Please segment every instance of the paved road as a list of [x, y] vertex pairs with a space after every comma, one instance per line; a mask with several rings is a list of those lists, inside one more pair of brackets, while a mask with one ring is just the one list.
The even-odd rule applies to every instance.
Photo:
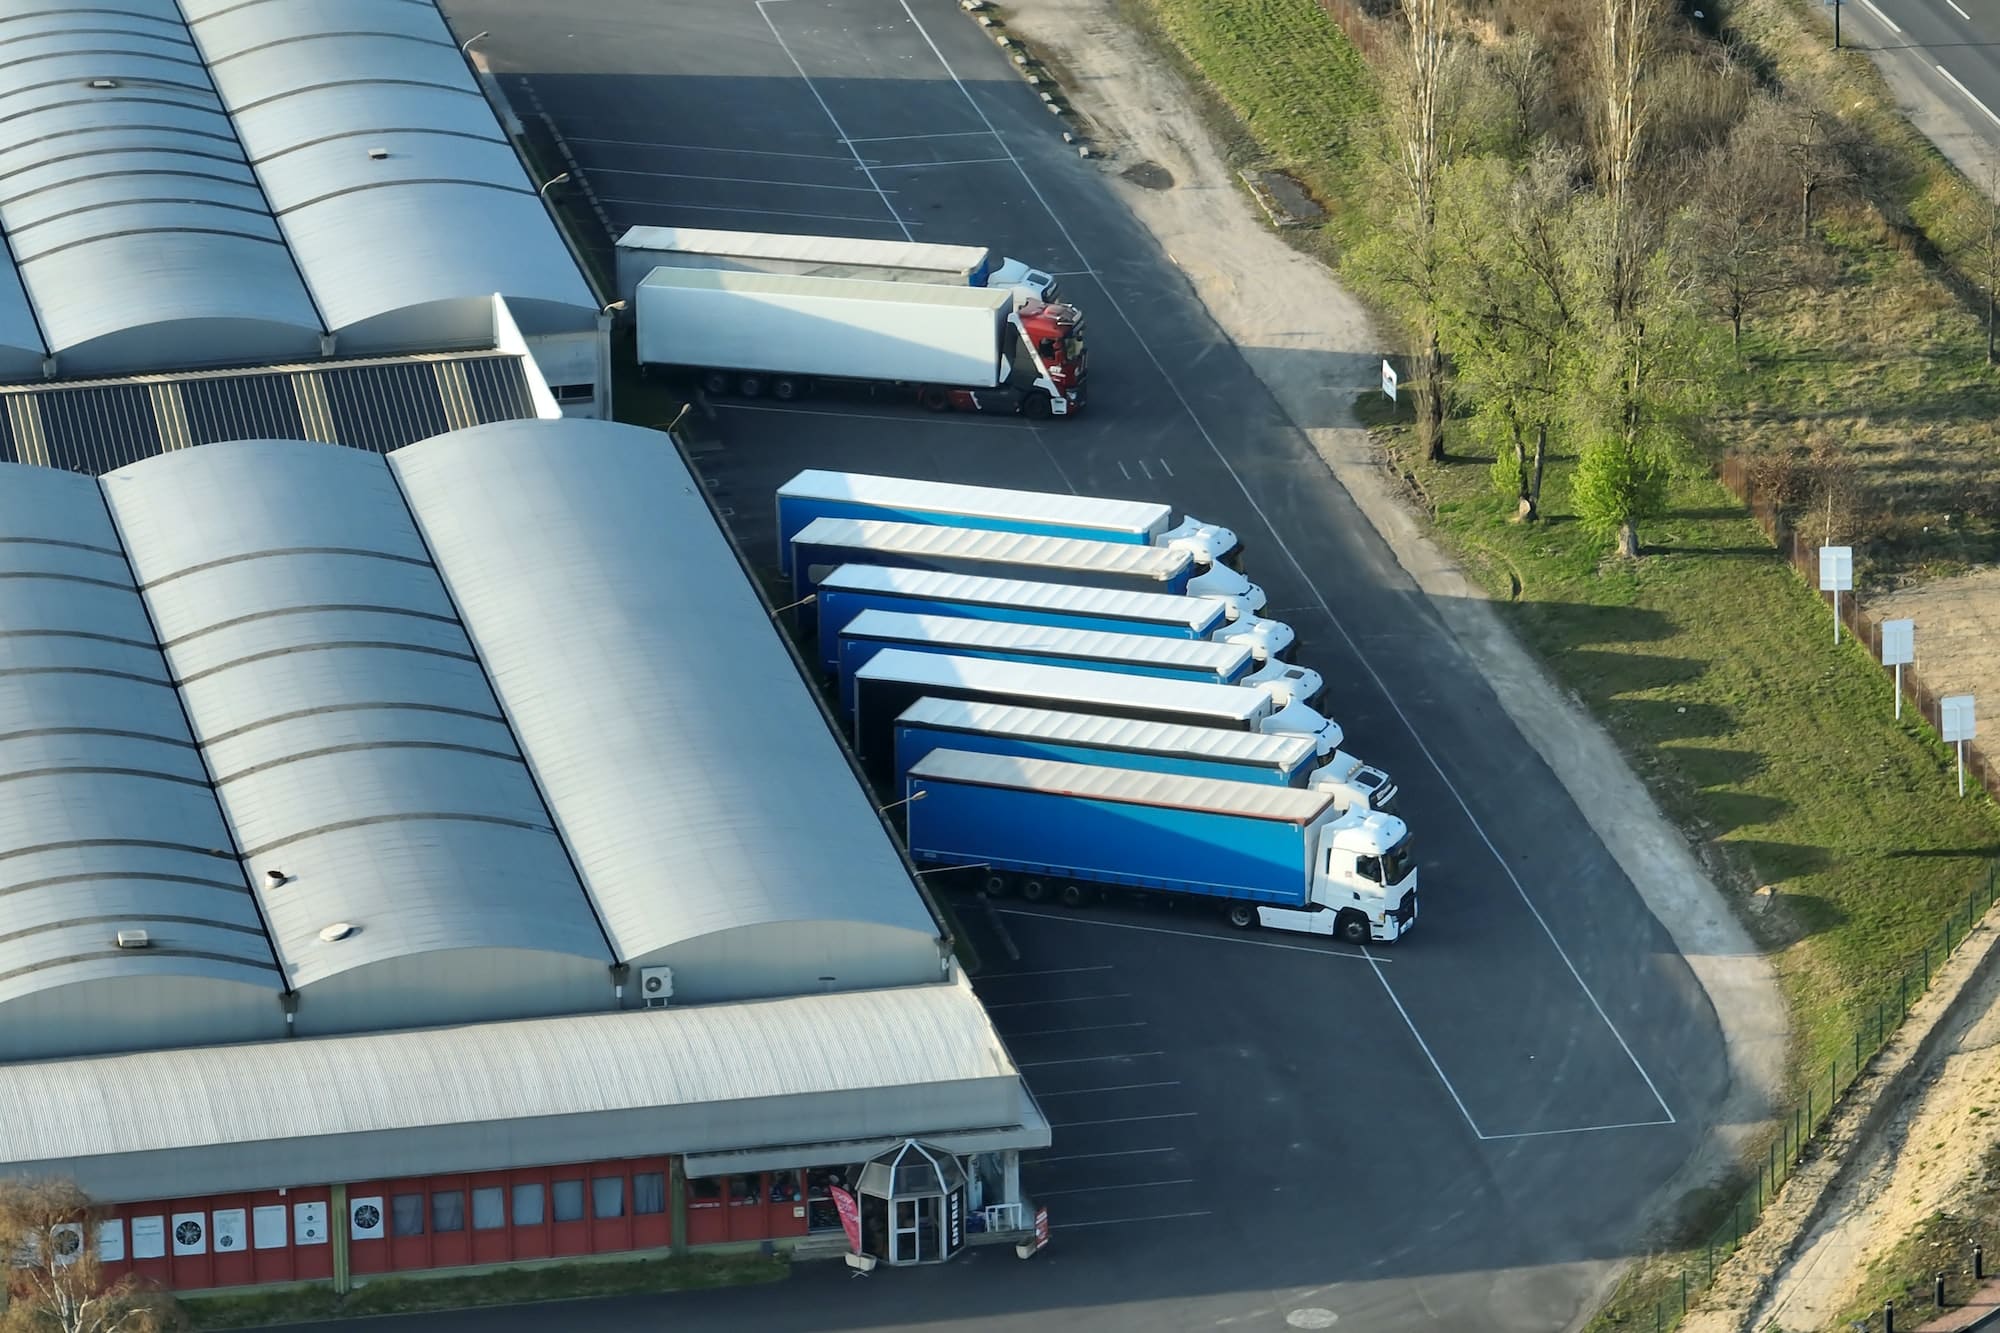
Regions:
[[613, 227], [652, 222], [990, 243], [1055, 271], [1089, 318], [1093, 381], [1089, 415], [1057, 423], [933, 416], [891, 408], [721, 409], [722, 448], [701, 462], [748, 551], [769, 551], [771, 488], [807, 464], [1169, 500], [1244, 534], [1250, 571], [1301, 635], [1292, 657], [1321, 669], [1353, 750], [1396, 775], [1423, 854], [1424, 919], [1403, 946], [1369, 951], [1219, 931], [1205, 915], [1113, 910], [1100, 917], [972, 914], [994, 972], [979, 983], [1058, 1130], [1054, 1146], [1027, 1169], [1061, 1224], [1055, 1248], [1031, 1264], [988, 1250], [944, 1269], [855, 1280], [818, 1265], [776, 1288], [387, 1322], [414, 1329], [843, 1328], [1011, 1325], [1030, 1312], [1089, 1328], [1282, 1327], [1291, 1311], [1331, 1310], [1345, 1329], [1555, 1330], [1566, 1324], [1631, 1244], [1639, 1207], [1689, 1153], [1721, 1099], [1726, 1078], [1714, 1016], [1670, 941], [1356, 509], [1202, 310], [1167, 258], [1055, 132], [1058, 128], [989, 40], [946, 0], [572, 0], [446, 0], [460, 32], [491, 31], [481, 45], [518, 103], [559, 128]]
[[[1894, 83], [1901, 101], [1912, 110], [1918, 125], [1970, 176], [1980, 180], [2000, 166], [2000, 5], [1993, 0], [1847, 0], [1843, 8], [1843, 43], [1870, 52]], [[1938, 117], [1924, 102], [1931, 101], [1947, 114]]]

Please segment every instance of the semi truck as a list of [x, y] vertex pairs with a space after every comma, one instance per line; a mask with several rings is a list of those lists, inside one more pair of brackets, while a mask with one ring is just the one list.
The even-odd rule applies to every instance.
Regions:
[[1186, 550], [1009, 532], [859, 519], [819, 518], [806, 525], [792, 540], [791, 578], [794, 601], [802, 606], [801, 626], [815, 620], [807, 598], [822, 577], [844, 564], [870, 564], [1168, 594], [1216, 597], [1240, 615], [1257, 613], [1267, 604], [1264, 591], [1233, 570], [1217, 565], [1203, 573]]
[[846, 472], [806, 469], [781, 486], [775, 495], [780, 565], [789, 558], [789, 541], [815, 518], [824, 517], [872, 519], [988, 529], [1185, 549], [1204, 567], [1219, 561], [1241, 572], [1242, 545], [1232, 529], [1183, 515], [1163, 503], [1014, 490]]
[[1417, 876], [1408, 829], [1399, 818], [1376, 811], [1342, 810], [1330, 792], [954, 750], [935, 750], [910, 766], [903, 793], [911, 859], [938, 867], [964, 867], [980, 875], [988, 892], [1015, 890], [1032, 901], [1052, 896], [1071, 906], [1083, 906], [1108, 889], [1207, 899], [1220, 905], [1230, 923], [1337, 937], [1353, 944], [1396, 942], [1417, 920]]
[[853, 729], [856, 749], [871, 777], [886, 781], [893, 767], [895, 720], [912, 704], [924, 697], [968, 699], [1252, 732], [1302, 735], [1311, 738], [1322, 758], [1337, 753], [1344, 737], [1339, 725], [1301, 702], [1279, 707], [1267, 692], [1252, 687], [1130, 676], [1112, 672], [921, 652], [903, 648], [886, 648], [854, 673]]
[[662, 266], [639, 281], [634, 299], [637, 357], [643, 372], [668, 369], [694, 372], [707, 394], [790, 401], [828, 390], [846, 389], [908, 397], [935, 411], [957, 410], [1067, 416], [1084, 407], [1086, 362], [1081, 315], [1071, 306], [1016, 301], [1008, 291]]
[[1311, 738], [1299, 735], [1246, 732], [979, 701], [923, 697], [896, 718], [894, 781], [899, 787], [911, 764], [933, 749], [954, 749], [1323, 790], [1333, 791], [1344, 810], [1358, 806], [1392, 813], [1399, 790], [1386, 774], [1341, 751], [1323, 759]]
[[1148, 636], [1118, 634], [942, 616], [866, 610], [839, 631], [836, 672], [841, 710], [851, 713], [854, 672], [885, 648], [1118, 672], [1136, 676], [1249, 686], [1269, 692], [1281, 707], [1295, 700], [1311, 704], [1324, 685], [1318, 672], [1275, 660], [1258, 667], [1251, 649], [1244, 645]]
[[1053, 275], [985, 247], [921, 242], [636, 225], [617, 238], [616, 253], [620, 297], [632, 300], [639, 282], [657, 266], [836, 277], [1011, 290], [1021, 297], [1051, 303], [1060, 301], [1059, 285]]
[[1295, 639], [1290, 625], [1243, 612], [1231, 618], [1229, 604], [1214, 598], [1181, 596], [876, 565], [841, 565], [819, 580], [814, 594], [821, 666], [828, 676], [837, 674], [838, 631], [865, 609], [943, 615], [995, 621], [1246, 644], [1262, 662], [1287, 649]]

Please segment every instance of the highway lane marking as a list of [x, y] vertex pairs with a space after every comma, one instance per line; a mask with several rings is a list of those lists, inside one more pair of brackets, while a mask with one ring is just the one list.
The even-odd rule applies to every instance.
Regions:
[[890, 216], [902, 231], [906, 242], [913, 239], [909, 226], [902, 219], [859, 152], [847, 138], [846, 132], [786, 42], [765, 6], [784, 0], [756, 0], [756, 7], [767, 26], [833, 127], [840, 142], [846, 144], [855, 161], [879, 196]]
[[1654, 1127], [1666, 1127], [1678, 1122], [1664, 1119], [1581, 1126], [1548, 1130], [1485, 1134], [1480, 1137], [1488, 1141], [1525, 1139]]
[[1083, 915], [1015, 909], [993, 909], [999, 915], [1026, 917], [1173, 936], [1214, 941], [1362, 961], [1392, 963], [1393, 959], [1375, 959], [1361, 953], [1335, 948], [1319, 948], [1247, 937], [1241, 935], [1177, 930], [1111, 921]]
[[984, 1006], [989, 1010], [1074, 1003], [1094, 1002], [1108, 1000], [1119, 1000], [1131, 998], [1129, 992], [1099, 995], [1051, 998], [1001, 1003], [988, 1003]]
[[1165, 1053], [1161, 1050], [1144, 1052], [1058, 1059], [1028, 1062], [1017, 1062], [1017, 1069], [1026, 1069], [1064, 1065], [1162, 1057]]
[[978, 979], [982, 981], [991, 979], [1032, 977], [1056, 975], [1066, 975], [1091, 972], [1114, 970], [1115, 966], [1109, 964], [1028, 971], [993, 973], [982, 973]]
[[1212, 1214], [1206, 1210], [1074, 1222], [1051, 1222], [1052, 1229], [1075, 1229], [1090, 1227], [1206, 1217]]
[[1900, 35], [1903, 30], [1892, 20], [1871, 0], [1861, 0], [1861, 3], [1893, 32]]
[[1093, 1095], [1135, 1090], [1142, 1090], [1183, 1086], [1180, 1080], [1173, 1080], [1108, 1086], [1109, 1087], [1037, 1092], [1036, 1096], [1038, 1100], [1053, 1097], [1080, 1095]]
[[2000, 126], [2000, 115], [1997, 115], [1980, 100], [1941, 64], [1935, 66], [1937, 71], [1994, 123]]
[[1050, 1121], [1050, 1128], [1055, 1129], [1063, 1129], [1161, 1121], [1174, 1119], [1197, 1118], [1200, 1113], [1195, 1111], [1179, 1112], [1107, 1119], [1066, 1122]]
[[[603, 196], [603, 202], [635, 207], [673, 209], [826, 220], [874, 226], [892, 226], [892, 220], [876, 218], [732, 206], [700, 205], [677, 201], [627, 199]], [[926, 224], [919, 222], [906, 225], [920, 227]]]
[[1062, 1162], [1172, 1153], [1180, 1150], [1175, 1147], [1153, 1147], [1148, 1148], [1125, 1150], [1115, 1150], [1097, 1153], [1071, 1154], [1055, 1156], [1039, 1156], [1032, 1154], [1024, 1154], [1022, 1164], [1024, 1168]]
[[601, 167], [591, 167], [586, 172], [595, 175], [622, 175], [661, 179], [695, 180], [715, 183], [759, 185], [795, 189], [833, 190], [845, 192], [870, 193], [867, 187], [750, 178], [715, 176], [687, 173], [646, 171], [642, 170]]
[[1034, 1193], [1036, 1198], [1054, 1197], [1101, 1192], [1188, 1185], [1196, 1183], [1192, 1177], [1148, 1182], [1128, 1183], [1060, 1189], [1037, 1189]]
[[[1167, 372], [1150, 345], [1109, 287], [1100, 277], [1099, 286], [1107, 302], [1129, 330], [1186, 415], [1241, 492], [1295, 572], [1312, 593], [1313, 598], [1362, 665], [1427, 760], [1451, 794], [1480, 839], [1508, 879], [1572, 977], [1670, 1121], [1675, 1115], [1657, 1085], [1587, 983], [1513, 870], [1474, 815], [1467, 802], [1372, 663], [1361, 653], [1358, 644], [1337, 616], [1300, 561], [1279, 534], [1273, 522], [1188, 401], [1178, 380]], [[1003, 151], [1013, 160], [1018, 173], [1084, 268], [1095, 270], [1030, 173], [1021, 165], [1010, 144], [1000, 135], [906, 0], [897, 0], [908, 17], [963, 96], [988, 129], [993, 129]], [[1365, 954], [1378, 980], [1388, 989], [1387, 979], [1371, 954]], [[1415, 1036], [1416, 1028], [1405, 1012], [1404, 1018]], [[1874, 12], [1879, 14], [1871, 0], [1862, 0]], [[1476, 1124], [1467, 1113], [1468, 1124], [1478, 1133]], [[1400, 1012], [1402, 1005], [1391, 992], [1392, 998]], [[1442, 1078], [1442, 1071], [1433, 1057], [1432, 1062]]]

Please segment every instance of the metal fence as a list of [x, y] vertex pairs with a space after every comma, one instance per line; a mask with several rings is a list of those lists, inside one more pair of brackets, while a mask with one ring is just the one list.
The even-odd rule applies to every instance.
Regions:
[[[1679, 1273], [1668, 1280], [1666, 1293], [1651, 1298], [1651, 1328], [1660, 1333], [1675, 1328], [1689, 1309], [1690, 1302], [1713, 1283], [1719, 1265], [1737, 1250], [1768, 1204], [1805, 1159], [1805, 1152], [1857, 1079], [1900, 1026], [1912, 1003], [1927, 990], [1936, 973], [2000, 895], [2000, 861], [1989, 864], [1983, 886], [1970, 891], [1963, 907], [1942, 924], [1936, 937], [1897, 977], [1892, 995], [1887, 990], [1849, 1015], [1853, 1022], [1851, 1049], [1844, 1060], [1838, 1056], [1806, 1089], [1803, 1098], [1779, 1116], [1780, 1133], [1772, 1139], [1762, 1160], [1756, 1164], [1757, 1178], [1732, 1202], [1728, 1214]], [[1640, 1329], [1647, 1328], [1644, 1307], [1627, 1312], [1626, 1325]]]

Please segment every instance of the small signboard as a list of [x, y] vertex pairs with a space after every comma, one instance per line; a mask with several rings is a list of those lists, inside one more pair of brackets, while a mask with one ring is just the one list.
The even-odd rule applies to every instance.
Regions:
[[1392, 402], [1397, 400], [1398, 380], [1396, 372], [1388, 360], [1384, 359], [1381, 366], [1383, 392]]
[[1913, 620], [1909, 619], [1884, 621], [1881, 626], [1882, 665], [1897, 666], [1913, 663]]
[[1038, 1207], [1036, 1213], [1034, 1221], [1035, 1249], [1038, 1251], [1046, 1247], [1049, 1237], [1049, 1215], [1046, 1207]]
[[1969, 694], [1944, 698], [1940, 703], [1942, 739], [1948, 743], [1970, 741], [1976, 738], [1975, 697]]
[[1819, 586], [1821, 591], [1839, 592], [1852, 590], [1852, 548], [1845, 546], [1819, 548], [1820, 574]]

